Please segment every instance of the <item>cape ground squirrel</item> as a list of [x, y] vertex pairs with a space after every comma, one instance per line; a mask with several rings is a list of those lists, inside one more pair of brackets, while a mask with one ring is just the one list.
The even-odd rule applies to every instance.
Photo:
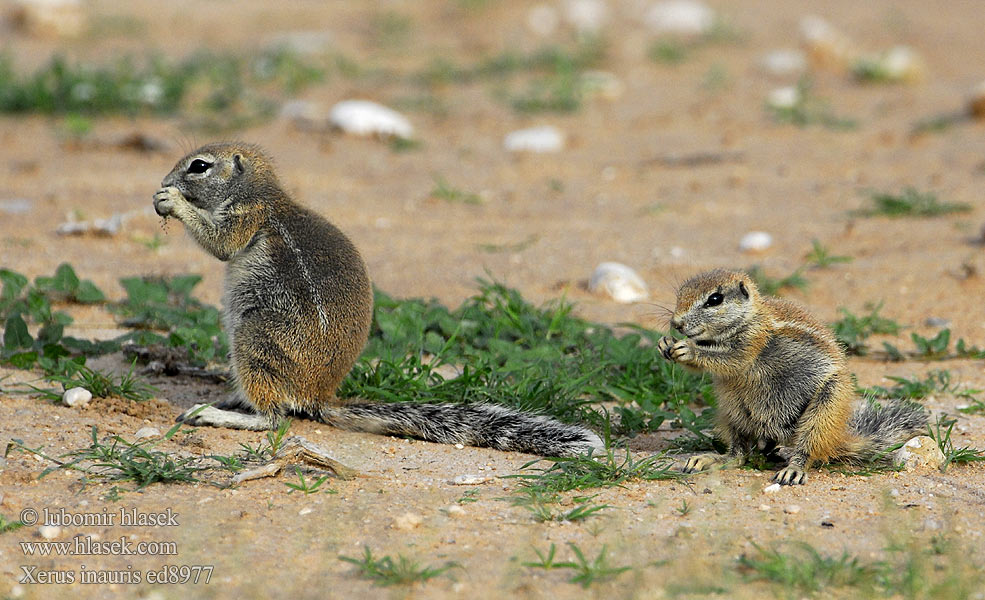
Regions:
[[[600, 438], [588, 429], [494, 405], [345, 403], [336, 396], [337, 387], [357, 360], [366, 342], [372, 318], [373, 294], [364, 261], [346, 236], [322, 217], [294, 202], [281, 185], [268, 158], [255, 146], [236, 143], [206, 145], [182, 158], [164, 180], [153, 201], [158, 215], [177, 217], [203, 248], [227, 264], [223, 297], [223, 324], [230, 341], [230, 361], [236, 389], [232, 396], [213, 407], [196, 405], [177, 418], [189, 424], [256, 430], [272, 429], [284, 414], [302, 414], [345, 429], [417, 437], [440, 443], [458, 443], [553, 456], [575, 455], [603, 447]], [[248, 413], [227, 409], [244, 408]]]
[[683, 471], [697, 472], [717, 463], [740, 466], [760, 440], [769, 454], [779, 445], [792, 446], [793, 452], [786, 467], [775, 474], [773, 481], [786, 485], [807, 483], [806, 468], [814, 461], [856, 461], [880, 458], [892, 447], [924, 431], [929, 417], [922, 407], [911, 402], [890, 402], [882, 407], [870, 402], [856, 404], [854, 386], [847, 368], [845, 353], [829, 330], [800, 306], [790, 301], [762, 296], [747, 274], [719, 269], [690, 278], [679, 288], [676, 309], [669, 323], [687, 339], [662, 338], [657, 345], [664, 358], [693, 369], [711, 373], [718, 400], [715, 431], [728, 448], [728, 455], [704, 454], [689, 458]]

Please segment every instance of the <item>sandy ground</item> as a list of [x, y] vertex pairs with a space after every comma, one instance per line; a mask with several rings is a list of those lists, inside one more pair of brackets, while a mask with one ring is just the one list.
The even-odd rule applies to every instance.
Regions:
[[[815, 239], [854, 262], [808, 273], [809, 288], [788, 293], [830, 322], [842, 306], [859, 313], [867, 302], [885, 302], [882, 314], [912, 326], [896, 343], [907, 348], [909, 331], [932, 335], [928, 317], [947, 319], [954, 337], [985, 346], [980, 190], [985, 179], [985, 124], [972, 122], [914, 138], [908, 132], [918, 120], [962, 109], [967, 91], [983, 77], [980, 6], [973, 1], [949, 2], [946, 10], [921, 2], [827, 2], [823, 14], [864, 49], [875, 51], [906, 43], [920, 52], [926, 77], [911, 85], [862, 85], [837, 68], [814, 72], [814, 93], [860, 126], [847, 131], [776, 124], [763, 111], [767, 92], [797, 79], [768, 77], [757, 65], [764, 52], [798, 45], [797, 21], [817, 8], [808, 2], [714, 3], [742, 35], [741, 42], [703, 46], [676, 67], [654, 62], [645, 56], [653, 36], [642, 22], [647, 2], [620, 0], [609, 3], [607, 70], [625, 86], [618, 99], [589, 98], [580, 110], [567, 115], [519, 116], [500, 100], [490, 81], [440, 87], [434, 93], [447, 107], [446, 115], [407, 111], [424, 145], [417, 151], [396, 154], [381, 142], [298, 130], [284, 119], [223, 135], [260, 143], [275, 157], [282, 179], [298, 198], [337, 223], [361, 247], [376, 285], [394, 296], [426, 296], [455, 306], [475, 291], [477, 277], [496, 277], [538, 303], [566, 295], [584, 318], [659, 328], [677, 282], [702, 268], [763, 266], [775, 276], [795, 270]], [[537, 524], [526, 511], [501, 500], [517, 487], [509, 478], [530, 456], [349, 433], [301, 420], [291, 431], [326, 447], [361, 474], [355, 481], [328, 481], [334, 493], [289, 494], [283, 478], [261, 479], [230, 490], [210, 485], [156, 485], [107, 501], [113, 484], [81, 482], [79, 473], [59, 472], [37, 479], [47, 464], [22, 453], [9, 456], [0, 473], [0, 514], [13, 520], [25, 509], [84, 512], [173, 510], [179, 524], [162, 527], [65, 527], [56, 538], [176, 542], [176, 555], [29, 557], [18, 543], [41, 540], [31, 527], [0, 536], [0, 593], [13, 597], [503, 597], [544, 598], [688, 596], [757, 597], [768, 589], [743, 582], [734, 561], [755, 544], [805, 540], [825, 552], [881, 561], [893, 539], [925, 548], [936, 535], [953, 540], [957, 558], [944, 568], [966, 574], [982, 564], [985, 468], [959, 466], [947, 471], [853, 477], [813, 470], [809, 485], [764, 495], [769, 473], [741, 470], [695, 476], [689, 483], [637, 483], [601, 491], [594, 501], [614, 507], [583, 523]], [[142, 153], [106, 146], [67, 143], [61, 121], [32, 115], [0, 118], [0, 201], [29, 200], [27, 212], [0, 211], [0, 265], [36, 277], [67, 261], [116, 299], [123, 295], [117, 278], [140, 274], [202, 273], [201, 298], [217, 304], [223, 266], [197, 248], [173, 222], [156, 250], [139, 241], [163, 232], [150, 207], [151, 196], [180, 154], [213, 137], [186, 129], [180, 119], [98, 119], [89, 137], [100, 141], [137, 131], [167, 143], [165, 152]], [[277, 34], [323, 28], [331, 34], [334, 49], [367, 65], [414, 72], [439, 55], [469, 63], [509, 48], [527, 50], [571, 38], [566, 25], [545, 39], [528, 30], [526, 2], [493, 0], [469, 12], [468, 2], [298, 3], [288, 9], [257, 1], [230, 3], [92, 2], [87, 14], [103, 33], [58, 41], [6, 29], [3, 44], [23, 70], [41, 64], [57, 49], [83, 61], [152, 50], [177, 58], [203, 46], [242, 52]], [[18, 395], [0, 395], [1, 442], [14, 437], [53, 456], [88, 445], [91, 428], [129, 438], [145, 424], [167, 430], [181, 406], [220, 396], [221, 386], [155, 379], [162, 397], [141, 407], [99, 399], [81, 411]], [[358, 556], [364, 547], [437, 565], [453, 560], [460, 566], [423, 585], [382, 589], [356, 577], [338, 555]], [[907, 185], [974, 206], [973, 212], [932, 219], [854, 218], [872, 191], [897, 192]], [[567, 581], [570, 574], [521, 566], [554, 543], [568, 560], [570, 541], [592, 558], [605, 546], [612, 564], [635, 566], [633, 571], [585, 590]], [[626, 306], [590, 294], [582, 287], [595, 265], [608, 259], [632, 265], [652, 287], [653, 302]], [[892, 363], [853, 358], [851, 365], [862, 385], [882, 384], [886, 375], [923, 376], [928, 369], [947, 368], [966, 387], [985, 389], [982, 360]], [[334, 76], [301, 96], [325, 107], [345, 98], [366, 97], [389, 104], [424, 93], [406, 82]], [[552, 123], [570, 135], [568, 147], [558, 154], [514, 156], [502, 150], [502, 136], [513, 129]], [[49, 571], [141, 571], [142, 584], [16, 585], [25, 564]], [[257, 433], [200, 429], [161, 445], [169, 451], [230, 454], [263, 438]], [[111, 238], [58, 237], [54, 230], [74, 210], [92, 219], [132, 211], [123, 233]], [[152, 585], [146, 578], [168, 565], [215, 565], [210, 584]], [[371, 42], [373, 18], [393, 13], [411, 22], [406, 45], [393, 50]], [[70, 308], [78, 337], [109, 335], [116, 326], [103, 310]], [[985, 447], [985, 416], [962, 416], [954, 433], [955, 445]], [[484, 199], [479, 205], [454, 204], [429, 197], [437, 177]], [[756, 229], [773, 234], [773, 247], [758, 256], [739, 252], [739, 238]], [[944, 394], [925, 402], [933, 411], [954, 414], [960, 399]], [[673, 159], [707, 153], [728, 156], [723, 162], [686, 166]], [[463, 473], [491, 478], [475, 489], [449, 483]], [[631, 446], [643, 455], [661, 449], [659, 439], [638, 438]], [[5, 385], [33, 375], [0, 368]], [[482, 244], [525, 248], [488, 253]], [[708, 86], [709, 73], [725, 74], [719, 87]], [[417, 527], [404, 528], [407, 513], [421, 518]], [[99, 365], [119, 369], [123, 361], [111, 358]], [[458, 504], [470, 489], [478, 501]]]

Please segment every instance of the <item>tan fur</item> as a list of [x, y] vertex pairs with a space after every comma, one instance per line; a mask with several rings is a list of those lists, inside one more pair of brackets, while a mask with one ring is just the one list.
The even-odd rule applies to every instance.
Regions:
[[[795, 449], [787, 467], [776, 474], [774, 480], [784, 484], [806, 483], [806, 468], [814, 461], [827, 461], [843, 455], [860, 444], [849, 428], [855, 395], [844, 352], [829, 329], [799, 305], [786, 300], [762, 296], [746, 273], [718, 270], [697, 275], [681, 286], [671, 324], [688, 339], [661, 338], [658, 346], [665, 357], [686, 367], [711, 374], [718, 398], [716, 433], [729, 449], [725, 463], [741, 464], [759, 441]], [[693, 456], [684, 469], [690, 473], [724, 460], [718, 455]], [[722, 295], [717, 305], [713, 294]]]

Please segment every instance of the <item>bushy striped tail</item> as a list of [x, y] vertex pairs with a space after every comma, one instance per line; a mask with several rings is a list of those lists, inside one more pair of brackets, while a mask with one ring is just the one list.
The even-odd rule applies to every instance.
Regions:
[[555, 457], [578, 456], [594, 449], [596, 454], [602, 453], [605, 447], [597, 434], [582, 426], [565, 424], [546, 416], [531, 414], [492, 404], [359, 403], [322, 409], [321, 421], [342, 429], [387, 435], [408, 436], [439, 443], [469, 445]]
[[839, 457], [843, 460], [868, 461], [877, 460], [890, 460], [890, 451], [893, 447], [906, 442], [911, 438], [926, 433], [930, 414], [920, 405], [914, 402], [903, 400], [891, 400], [883, 403], [867, 400], [856, 406], [849, 423], [849, 430], [856, 439], [850, 446], [845, 456]]

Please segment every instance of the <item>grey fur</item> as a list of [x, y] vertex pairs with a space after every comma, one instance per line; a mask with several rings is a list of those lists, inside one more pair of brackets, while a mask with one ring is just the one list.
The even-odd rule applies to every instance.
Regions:
[[853, 461], [889, 460], [891, 455], [888, 451], [927, 430], [929, 422], [929, 415], [923, 407], [916, 403], [904, 400], [892, 400], [882, 404], [869, 400], [857, 404], [849, 422], [849, 430], [866, 442], [856, 452], [854, 456], [843, 457], [842, 460]]
[[438, 442], [470, 444], [551, 456], [568, 456], [603, 447], [597, 435], [582, 427], [562, 424], [552, 419], [490, 405], [347, 404], [336, 396], [337, 388], [365, 347], [372, 317], [372, 290], [363, 260], [350, 240], [326, 219], [294, 202], [279, 181], [268, 158], [255, 146], [232, 143], [207, 145], [182, 158], [164, 180], [153, 201], [159, 216], [180, 218], [193, 238], [207, 251], [227, 264], [223, 298], [223, 324], [230, 341], [230, 362], [236, 390], [230, 399], [211, 407], [194, 406], [177, 418], [189, 424], [253, 430], [272, 429], [285, 414], [311, 415], [339, 427], [384, 434], [407, 435]]

